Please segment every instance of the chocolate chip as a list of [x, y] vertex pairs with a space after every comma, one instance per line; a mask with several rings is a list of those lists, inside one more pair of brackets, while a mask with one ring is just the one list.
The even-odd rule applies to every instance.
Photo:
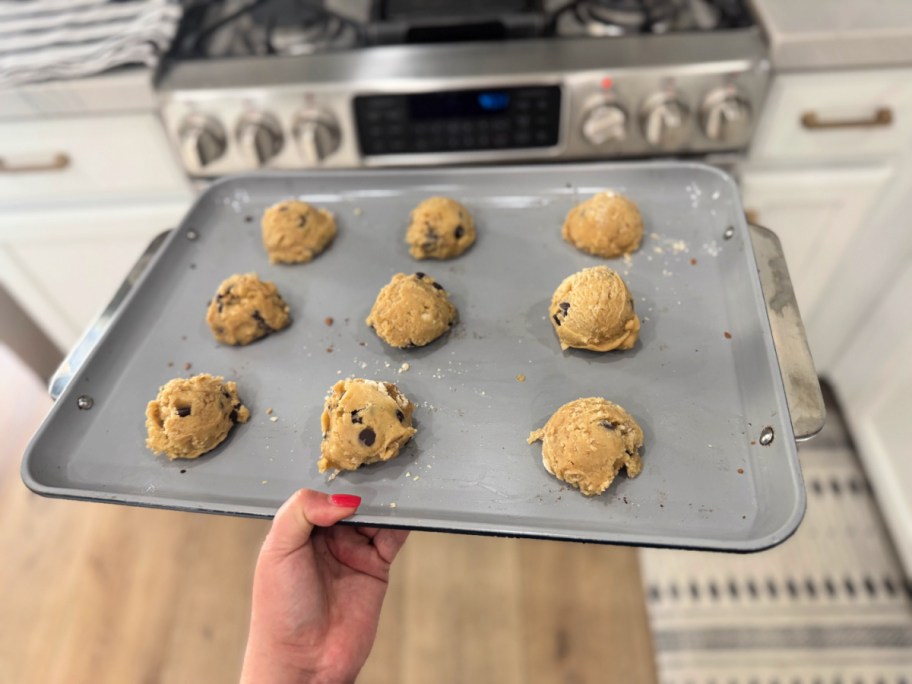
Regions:
[[443, 286], [436, 282], [433, 283], [434, 288], [438, 289], [439, 290], [444, 290]]
[[464, 235], [465, 231], [462, 225], [458, 225], [455, 229], [454, 233], [454, 237], [458, 240], [459, 239]]
[[303, 229], [306, 225], [308, 221], [308, 215], [306, 214], [300, 214], [298, 220], [298, 227]]
[[176, 410], [178, 416], [183, 418], [189, 416], [191, 413], [191, 406], [184, 406], [182, 407], [177, 407]]
[[561, 326], [561, 322], [559, 318], [557, 313], [556, 312], [553, 316], [553, 319], [555, 323], [557, 326]]
[[426, 276], [426, 274], [422, 272], [416, 272], [415, 274], [416, 278], [421, 279], [425, 278]]
[[617, 427], [615, 423], [605, 420], [604, 420], [600, 422], [601, 426], [608, 430], [614, 431]]
[[570, 303], [568, 302], [561, 302], [558, 306], [565, 316], [567, 315], [570, 308]]
[[404, 420], [404, 414], [401, 410], [397, 410], [396, 413], [397, 418], [401, 424]]
[[231, 397], [230, 393], [226, 390], [222, 390], [222, 395], [226, 398], [230, 399]]
[[373, 445], [376, 439], [376, 433], [372, 428], [368, 427], [362, 430], [359, 434], [359, 440], [365, 445], [369, 447]]
[[355, 410], [351, 412], [351, 422], [354, 424], [363, 424], [363, 418], [357, 414], [359, 414], [360, 410]]
[[233, 409], [229, 415], [229, 419], [232, 423], [236, 424], [238, 420], [238, 413], [236, 409]]
[[255, 310], [251, 315], [253, 319], [257, 322], [262, 331], [266, 333], [271, 333], [275, 331], [262, 316], [259, 310]]

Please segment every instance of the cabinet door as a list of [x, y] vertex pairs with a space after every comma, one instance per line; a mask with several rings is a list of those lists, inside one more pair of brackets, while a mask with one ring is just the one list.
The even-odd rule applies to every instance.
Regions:
[[[799, 305], [805, 321], [810, 321], [815, 308], [826, 304], [825, 284], [840, 261], [850, 241], [864, 226], [864, 222], [876, 199], [892, 176], [892, 167], [884, 165], [833, 169], [760, 169], [747, 166], [742, 175], [742, 190], [745, 209], [753, 214], [756, 221], [777, 233], [782, 242]], [[809, 326], [808, 335], [813, 352], [815, 339], [820, 339], [823, 333]]]
[[790, 162], [807, 164], [833, 160], [849, 160], [856, 161], [897, 157], [904, 154], [912, 140], [912, 68], [777, 74], [769, 91], [751, 146], [751, 160], [777, 163]]
[[14, 217], [5, 214], [2, 222], [16, 225], [17, 231], [7, 231], [0, 243], [0, 282], [63, 351], [67, 350], [107, 303], [129, 270], [155, 235], [177, 225], [188, 208], [189, 200], [151, 205], [133, 205], [81, 211], [73, 209], [59, 212], [30, 212]]
[[861, 321], [851, 342], [834, 365], [832, 377], [867, 473], [908, 575], [912, 578], [912, 459], [907, 455], [912, 441], [912, 318], [909, 313], [912, 299], [912, 263], [908, 254], [905, 267], [865, 320]]
[[0, 174], [0, 209], [18, 211], [29, 207], [39, 211], [50, 206], [66, 203], [86, 207], [99, 206], [107, 202], [147, 202], [190, 195], [187, 179], [177, 162], [158, 118], [151, 113], [89, 117], [43, 118], [0, 123], [0, 158], [4, 160], [5, 171]]

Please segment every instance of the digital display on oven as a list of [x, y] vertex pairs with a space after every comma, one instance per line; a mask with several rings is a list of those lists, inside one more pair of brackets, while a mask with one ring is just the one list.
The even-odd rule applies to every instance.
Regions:
[[510, 92], [502, 90], [497, 91], [470, 91], [413, 95], [408, 98], [409, 108], [412, 119], [419, 120], [459, 117], [497, 116], [508, 110], [510, 102]]
[[559, 141], [561, 91], [558, 86], [526, 86], [418, 93], [357, 96], [353, 102], [360, 146], [363, 156], [398, 154], [479, 151], [551, 147]]

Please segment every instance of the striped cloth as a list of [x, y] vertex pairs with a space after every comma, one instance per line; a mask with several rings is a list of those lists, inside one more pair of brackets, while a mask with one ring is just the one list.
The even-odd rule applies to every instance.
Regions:
[[155, 65], [160, 55], [167, 50], [176, 32], [182, 13], [181, 5], [175, 0], [127, 0], [116, 2], [104, 0], [0, 0], [0, 87], [7, 87], [45, 80], [82, 77], [127, 64]]

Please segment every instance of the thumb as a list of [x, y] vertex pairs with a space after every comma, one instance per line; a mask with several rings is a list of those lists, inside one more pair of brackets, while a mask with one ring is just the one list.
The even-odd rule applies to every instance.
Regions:
[[328, 527], [353, 514], [360, 503], [360, 497], [352, 495], [331, 495], [307, 489], [299, 489], [277, 511], [271, 528], [264, 543], [264, 550], [281, 555], [290, 554], [308, 544], [314, 526]]

